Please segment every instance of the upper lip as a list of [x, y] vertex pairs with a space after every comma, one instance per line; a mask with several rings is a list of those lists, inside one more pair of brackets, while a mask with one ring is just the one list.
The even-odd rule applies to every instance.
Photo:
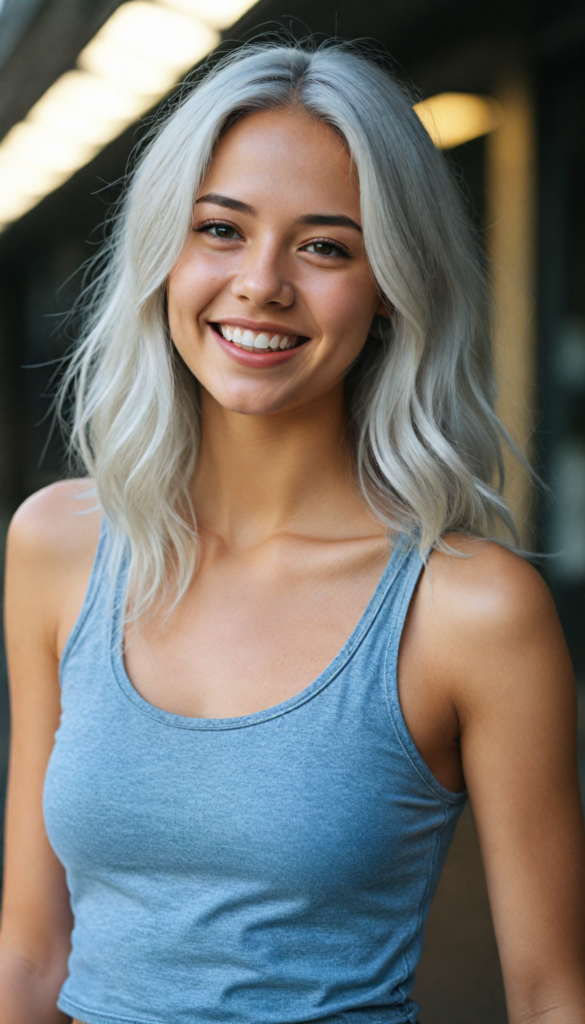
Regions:
[[271, 332], [291, 337], [307, 337], [290, 327], [274, 322], [260, 321], [256, 321], [245, 318], [237, 318], [227, 317], [220, 319], [215, 319], [210, 322], [233, 327], [238, 327], [256, 332]]

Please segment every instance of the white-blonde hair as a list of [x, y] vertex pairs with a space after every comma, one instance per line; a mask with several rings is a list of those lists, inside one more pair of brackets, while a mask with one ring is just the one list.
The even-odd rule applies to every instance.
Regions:
[[497, 534], [499, 524], [513, 531], [511, 516], [501, 495], [503, 476], [501, 441], [508, 438], [494, 411], [495, 390], [490, 351], [488, 298], [478, 247], [450, 170], [412, 110], [412, 100], [382, 67], [343, 44], [304, 48], [302, 45], [248, 45], [217, 62], [153, 133], [130, 179], [100, 273], [93, 284], [87, 327], [66, 374], [62, 396], [75, 387], [71, 429], [72, 446], [94, 483], [111, 531], [110, 565], [117, 567], [125, 551], [130, 560], [129, 585], [136, 615], [147, 611], [173, 584], [175, 601], [185, 592], [197, 564], [196, 529], [188, 492], [196, 468], [200, 426], [197, 383], [178, 357], [169, 334], [165, 301], [167, 277], [183, 250], [192, 222], [194, 201], [221, 135], [239, 116], [273, 107], [298, 106], [331, 126], [344, 138], [358, 175], [365, 247], [377, 285], [391, 312], [389, 320], [377, 316], [363, 350], [346, 377], [357, 476], [365, 499], [388, 529], [409, 535], [424, 555], [449, 530], [484, 536]]

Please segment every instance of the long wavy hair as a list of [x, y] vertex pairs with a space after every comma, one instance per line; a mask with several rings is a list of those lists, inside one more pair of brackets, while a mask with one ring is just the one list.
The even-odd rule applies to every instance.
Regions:
[[177, 602], [193, 577], [197, 562], [197, 530], [188, 492], [197, 466], [200, 429], [198, 385], [175, 351], [169, 332], [165, 302], [167, 278], [183, 249], [191, 227], [194, 201], [222, 133], [237, 120], [253, 112], [280, 107], [299, 107], [333, 127], [344, 140], [358, 175], [365, 247], [376, 283], [391, 313], [389, 319], [376, 317], [362, 352], [348, 371], [346, 385], [356, 474], [364, 499], [389, 531], [408, 535], [424, 555], [434, 547], [445, 547], [444, 533], [455, 530], [485, 537], [515, 529], [503, 496], [502, 442], [511, 443], [494, 410], [495, 390], [489, 338], [489, 303], [479, 247], [448, 163], [432, 142], [412, 108], [413, 98], [385, 69], [347, 45], [331, 44], [309, 48], [298, 45], [248, 45], [219, 60], [152, 132], [129, 181], [99, 274], [93, 283], [84, 332], [64, 376], [62, 395], [74, 392], [70, 446], [94, 481], [111, 532], [110, 565], [114, 572], [123, 557], [129, 557], [128, 584], [134, 615], [142, 615], [173, 590]]

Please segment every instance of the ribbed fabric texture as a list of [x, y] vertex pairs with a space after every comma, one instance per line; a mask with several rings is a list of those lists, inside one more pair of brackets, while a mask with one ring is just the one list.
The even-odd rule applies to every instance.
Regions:
[[[158, 710], [140, 697], [125, 672], [122, 649], [123, 621], [104, 569], [108, 533], [104, 526], [84, 606], [61, 661], [62, 715], [45, 781], [44, 812], [50, 842], [65, 867], [75, 921], [68, 974], [57, 1004], [64, 1012], [92, 1024], [414, 1024], [418, 1008], [410, 996], [429, 907], [466, 794], [453, 794], [436, 781], [417, 751], [403, 720], [397, 694], [396, 668], [399, 643], [408, 605], [422, 567], [417, 550], [400, 541], [365, 611], [345, 646], [321, 675], [293, 698], [259, 713], [228, 719], [195, 719]], [[115, 584], [121, 598], [126, 567]]]

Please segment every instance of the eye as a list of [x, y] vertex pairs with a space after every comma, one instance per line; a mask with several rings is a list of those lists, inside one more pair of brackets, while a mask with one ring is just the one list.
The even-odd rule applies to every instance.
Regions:
[[207, 233], [216, 238], [224, 240], [233, 240], [242, 237], [234, 226], [226, 222], [217, 221], [213, 222], [207, 222], [199, 226], [195, 229], [197, 233]]
[[337, 243], [326, 239], [319, 239], [305, 245], [304, 250], [325, 257], [333, 257], [340, 256], [344, 258], [349, 258], [350, 254], [346, 249]]

